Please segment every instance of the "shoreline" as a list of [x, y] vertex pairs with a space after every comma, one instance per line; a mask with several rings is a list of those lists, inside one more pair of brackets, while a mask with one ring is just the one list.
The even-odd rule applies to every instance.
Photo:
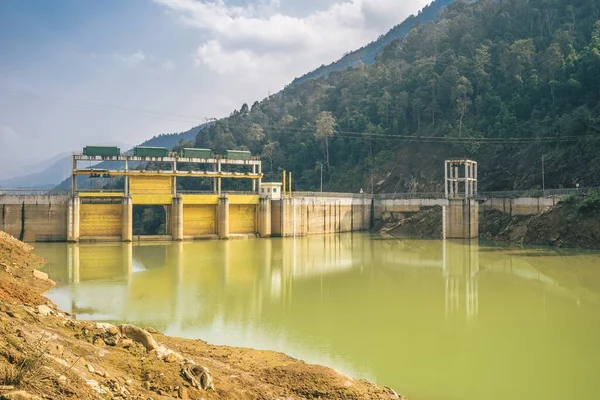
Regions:
[[354, 379], [327, 367], [309, 364], [278, 352], [212, 345], [201, 340], [185, 339], [166, 336], [150, 328], [145, 329], [127, 324], [115, 325], [99, 322], [78, 320], [60, 310], [44, 294], [54, 286], [46, 274], [35, 269], [43, 264], [44, 260], [35, 255], [32, 247], [0, 231], [0, 399], [149, 399], [218, 399], [314, 399], [318, 398], [371, 399], [404, 399], [391, 389], [358, 379]]

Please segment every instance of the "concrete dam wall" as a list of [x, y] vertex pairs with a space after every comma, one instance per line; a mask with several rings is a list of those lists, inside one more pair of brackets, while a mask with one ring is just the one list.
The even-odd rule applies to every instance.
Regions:
[[69, 218], [69, 202], [70, 196], [50, 195], [41, 196], [23, 195], [0, 195], [0, 230], [4, 231], [21, 240], [29, 242], [40, 242], [67, 241], [67, 234]]
[[[161, 240], [227, 239], [239, 236], [300, 236], [369, 230], [371, 223], [371, 200], [368, 196], [346, 197], [298, 197], [275, 200], [246, 195], [183, 195], [159, 202], [144, 200], [149, 204], [160, 204], [167, 208], [168, 232]], [[71, 241], [130, 241], [137, 238], [132, 236], [132, 205], [138, 202], [136, 198], [102, 195], [98, 194], [91, 197], [72, 197], [68, 195], [0, 195], [0, 229], [26, 242]], [[137, 240], [151, 240], [151, 237], [138, 237]]]
[[366, 196], [353, 198], [319, 197], [304, 197], [278, 200], [272, 202], [272, 207], [271, 231], [273, 236], [280, 236], [284, 237], [359, 231], [369, 230], [371, 226], [371, 216], [372, 200]]

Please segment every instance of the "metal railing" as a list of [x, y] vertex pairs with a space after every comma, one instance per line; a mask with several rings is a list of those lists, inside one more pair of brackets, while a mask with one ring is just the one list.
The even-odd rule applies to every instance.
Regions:
[[[588, 188], [582, 188], [542, 189], [517, 190], [513, 191], [491, 191], [477, 192], [475, 199], [484, 200], [491, 198], [517, 198], [532, 197], [536, 198], [547, 197], [565, 197], [571, 195], [583, 195], [593, 191], [600, 193], [600, 187], [592, 187]], [[445, 198], [445, 192], [420, 192], [416, 193], [387, 193], [374, 195], [375, 200], [430, 199], [441, 199]]]
[[70, 190], [60, 189], [62, 190], [52, 189], [0, 189], [0, 195], [25, 195], [36, 196], [59, 195], [66, 195], [70, 194]]
[[441, 199], [445, 198], [445, 192], [423, 192], [419, 193], [391, 193], [377, 194], [373, 196], [377, 200], [382, 200], [411, 199]]
[[363, 194], [359, 193], [346, 193], [324, 192], [310, 192], [296, 191], [292, 191], [292, 197], [312, 197], [327, 198], [353, 198], [368, 199], [372, 198], [372, 195], [364, 193]]

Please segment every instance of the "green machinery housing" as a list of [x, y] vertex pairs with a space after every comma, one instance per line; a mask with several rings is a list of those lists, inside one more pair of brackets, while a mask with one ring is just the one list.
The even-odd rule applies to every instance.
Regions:
[[[236, 150], [226, 150], [224, 156], [217, 156], [211, 149], [195, 148], [183, 148], [178, 155], [183, 158], [206, 159], [223, 158], [231, 160], [252, 160], [252, 155], [250, 151]], [[165, 147], [138, 146], [133, 149], [133, 155], [136, 157], [150, 157], [157, 158], [175, 156], [176, 154], [172, 153]], [[87, 146], [83, 148], [83, 155], [97, 157], [95, 156], [108, 157], [117, 157], [121, 155], [119, 147], [110, 146]]]
[[113, 146], [87, 146], [83, 148], [83, 155], [90, 156], [113, 157], [120, 156], [120, 148]]
[[134, 156], [139, 157], [169, 157], [169, 151], [164, 147], [139, 146], [134, 148]]
[[226, 159], [235, 160], [251, 160], [252, 156], [250, 151], [227, 150], [226, 150], [225, 155], [224, 155]]
[[184, 158], [208, 159], [210, 159], [214, 158], [214, 153], [213, 151], [209, 149], [191, 148], [183, 148], [181, 151], [181, 157]]

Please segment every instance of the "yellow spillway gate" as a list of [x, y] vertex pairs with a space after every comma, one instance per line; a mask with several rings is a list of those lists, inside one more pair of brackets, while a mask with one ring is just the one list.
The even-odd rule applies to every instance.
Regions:
[[132, 198], [133, 204], [148, 205], [165, 205], [172, 204], [172, 178], [167, 176], [132, 176], [130, 179], [129, 188]]
[[81, 204], [80, 211], [80, 237], [120, 237], [122, 233], [122, 204]]
[[216, 206], [211, 204], [191, 205], [186, 205], [184, 202], [183, 211], [184, 220], [183, 229], [183, 236], [193, 236], [210, 235], [216, 233]]
[[231, 234], [249, 234], [256, 233], [256, 212], [257, 206], [254, 204], [229, 204], [229, 229]]

